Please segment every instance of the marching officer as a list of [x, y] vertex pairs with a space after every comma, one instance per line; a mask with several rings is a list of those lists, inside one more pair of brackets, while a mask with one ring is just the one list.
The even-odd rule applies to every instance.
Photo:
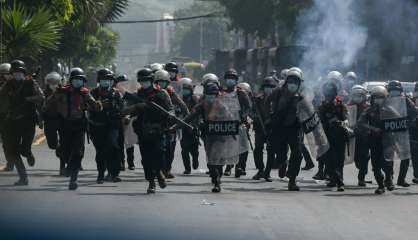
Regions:
[[90, 110], [101, 111], [102, 107], [101, 103], [95, 100], [90, 94], [88, 89], [84, 87], [87, 80], [84, 71], [80, 68], [73, 68], [70, 72], [69, 84], [57, 90], [48, 100], [46, 106], [47, 111], [53, 113], [57, 113], [63, 118], [62, 131], [62, 135], [60, 139], [61, 152], [61, 156], [64, 162], [68, 163], [68, 172], [70, 176], [69, 190], [76, 190], [78, 187], [77, 179], [81, 167], [81, 163], [84, 156], [85, 144], [85, 137], [88, 126], [86, 111]]

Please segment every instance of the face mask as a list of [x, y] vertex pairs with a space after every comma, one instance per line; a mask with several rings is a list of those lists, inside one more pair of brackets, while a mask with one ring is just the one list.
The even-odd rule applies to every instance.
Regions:
[[293, 93], [297, 92], [297, 91], [299, 87], [298, 85], [293, 83], [289, 83], [287, 86], [287, 88], [289, 91], [289, 92]]
[[265, 87], [264, 90], [263, 89], [265, 95], [270, 95], [272, 93], [273, 89], [274, 88], [269, 87]]
[[183, 96], [188, 97], [192, 95], [192, 91], [189, 89], [183, 89]]
[[235, 87], [237, 85], [237, 81], [234, 79], [226, 79], [226, 86], [230, 88], [233, 87]]
[[49, 87], [54, 93], [58, 87], [58, 85], [49, 85]]
[[152, 85], [153, 84], [149, 81], [143, 81], [145, 82], [141, 82], [142, 87], [145, 89], [147, 89], [151, 87]]
[[84, 81], [81, 79], [73, 79], [71, 82], [72, 86], [75, 88], [80, 88], [84, 85]]
[[171, 79], [177, 78], [176, 77], [177, 74], [174, 72], [169, 72], [170, 78]]
[[384, 101], [384, 99], [382, 98], [376, 98], [378, 99], [374, 99], [374, 102], [375, 104], [380, 106], [383, 105]]
[[401, 96], [401, 91], [390, 91], [389, 94], [391, 97], [396, 97]]
[[363, 102], [363, 97], [362, 96], [354, 95], [352, 98], [352, 100], [354, 103], [359, 104]]
[[216, 96], [217, 95], [205, 95], [205, 100], [210, 103], [211, 103], [215, 100]]
[[23, 81], [25, 78], [25, 77], [24, 73], [23, 73], [17, 72], [19, 73], [13, 73], [13, 76], [15, 80], [19, 81]]
[[113, 84], [113, 80], [100, 80], [99, 83], [100, 87], [105, 88], [110, 88]]
[[170, 82], [164, 81], [158, 81], [157, 83], [162, 89], [166, 89], [168, 87], [169, 83]]

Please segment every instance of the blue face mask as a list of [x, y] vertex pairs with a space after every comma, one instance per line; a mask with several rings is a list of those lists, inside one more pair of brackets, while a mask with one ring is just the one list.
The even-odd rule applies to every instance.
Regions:
[[99, 83], [100, 87], [105, 88], [111, 88], [109, 87], [113, 86], [113, 80], [100, 80]]
[[13, 73], [13, 76], [15, 80], [19, 81], [23, 81], [25, 78], [25, 77], [24, 73], [18, 72], [17, 73]]
[[158, 81], [157, 83], [162, 89], [166, 89], [168, 87], [169, 83], [166, 81]]
[[84, 86], [84, 80], [80, 79], [72, 79], [71, 83], [74, 88], [80, 88]]
[[265, 95], [269, 95], [273, 92], [273, 88], [269, 87], [264, 87], [264, 91], [263, 89]]
[[296, 93], [299, 88], [298, 84], [290, 83], [287, 85], [287, 90], [288, 88], [289, 92], [294, 93]]
[[216, 95], [205, 95], [205, 100], [210, 103], [211, 103], [216, 99]]
[[226, 79], [226, 86], [229, 88], [235, 87], [237, 84], [237, 80], [233, 79]]
[[153, 84], [149, 81], [145, 81], [140, 83], [143, 88], [146, 89], [150, 88], [152, 85]]
[[192, 91], [189, 89], [183, 89], [183, 95], [184, 97], [188, 97], [192, 95]]

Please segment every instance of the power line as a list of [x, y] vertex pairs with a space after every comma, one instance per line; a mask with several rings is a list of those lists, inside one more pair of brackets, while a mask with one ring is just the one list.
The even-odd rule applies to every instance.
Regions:
[[211, 18], [218, 17], [220, 16], [219, 12], [214, 12], [205, 15], [201, 15], [188, 17], [176, 18], [170, 19], [166, 19], [148, 20], [139, 20], [121, 21], [115, 21], [105, 22], [103, 23], [118, 24], [122, 24], [141, 23], [149, 23], [166, 22], [170, 22], [183, 21], [196, 19], [207, 18]]

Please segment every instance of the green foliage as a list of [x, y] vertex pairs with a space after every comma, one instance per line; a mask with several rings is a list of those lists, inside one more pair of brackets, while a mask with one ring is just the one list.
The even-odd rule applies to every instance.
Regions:
[[57, 50], [59, 42], [58, 42], [61, 37], [60, 31], [61, 27], [59, 23], [53, 19], [53, 16], [50, 11], [43, 7], [38, 9], [32, 13], [27, 10], [21, 5], [17, 4], [10, 8], [3, 9], [2, 17], [3, 29], [3, 39], [2, 54], [4, 53], [8, 59], [21, 58], [27, 58], [36, 59], [46, 50]]

